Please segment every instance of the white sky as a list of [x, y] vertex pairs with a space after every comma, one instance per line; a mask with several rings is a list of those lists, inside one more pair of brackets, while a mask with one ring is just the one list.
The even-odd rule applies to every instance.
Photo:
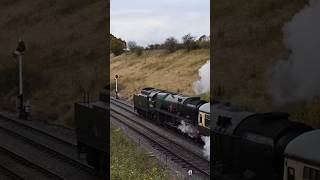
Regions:
[[111, 0], [111, 10], [110, 29], [112, 34], [123, 39], [127, 42], [130, 41], [135, 41], [139, 45], [146, 46], [153, 43], [162, 43], [167, 38], [173, 36], [180, 41], [182, 36], [190, 33], [195, 36], [199, 37], [202, 35], [209, 35], [210, 31], [210, 0]]

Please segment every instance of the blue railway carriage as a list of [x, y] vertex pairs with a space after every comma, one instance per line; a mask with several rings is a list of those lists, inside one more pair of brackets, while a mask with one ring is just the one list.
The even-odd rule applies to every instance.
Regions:
[[314, 130], [302, 134], [296, 138], [291, 141], [287, 146], [284, 153], [285, 157], [284, 170], [284, 180], [320, 180], [320, 130]]

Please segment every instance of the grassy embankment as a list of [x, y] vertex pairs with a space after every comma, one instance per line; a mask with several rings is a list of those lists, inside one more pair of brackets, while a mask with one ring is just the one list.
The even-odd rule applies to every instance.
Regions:
[[121, 129], [111, 126], [110, 156], [111, 158], [110, 164], [110, 169], [111, 179], [116, 180], [128, 180], [126, 179], [135, 180], [148, 180], [152, 179], [159, 180], [170, 179], [169, 176], [168, 170], [164, 167], [159, 166], [155, 157], [151, 157], [148, 153], [137, 144], [131, 140], [126, 137], [123, 133]]
[[[111, 74], [110, 78], [112, 91], [115, 87], [114, 75], [119, 74], [119, 95], [123, 98], [130, 100], [132, 99], [132, 95], [145, 87], [153, 87], [168, 90], [175, 92], [179, 92], [186, 95], [195, 95], [193, 88], [193, 84], [199, 77], [198, 72], [199, 68], [209, 60], [210, 56], [209, 49], [202, 49], [189, 52], [182, 50], [169, 54], [162, 50], [144, 51], [141, 57], [136, 55], [137, 54], [128, 53], [115, 57], [111, 57], [111, 64], [110, 68]], [[206, 95], [205, 99], [209, 99], [209, 95]]]
[[1, 108], [6, 108], [11, 110], [15, 110], [15, 98], [17, 94], [17, 71], [16, 62], [11, 55], [16, 46], [19, 37], [22, 37], [26, 43], [27, 47], [24, 58], [24, 80], [25, 98], [31, 100], [32, 108], [32, 114], [34, 119], [50, 121], [69, 126], [73, 126], [73, 103], [81, 100], [81, 91], [85, 90], [90, 92], [93, 100], [97, 96], [98, 92], [105, 84], [107, 77], [106, 64], [108, 63], [107, 54], [107, 46], [106, 37], [107, 31], [106, 2], [94, 0], [93, 1], [77, 0], [63, 1], [45, 0], [23, 1], [13, 1], [5, 0], [0, 2], [0, 27], [1, 31], [0, 36], [0, 96]]
[[282, 29], [285, 23], [289, 22], [297, 12], [299, 12], [306, 4], [307, 0], [267, 0], [263, 1], [255, 0], [235, 0], [223, 1], [221, 0], [213, 6], [212, 26], [214, 35], [213, 64], [214, 68], [213, 85], [216, 91], [220, 90], [220, 96], [225, 100], [246, 108], [259, 111], [280, 110], [288, 111], [294, 118], [319, 127], [320, 113], [320, 99], [314, 99], [314, 101], [294, 104], [278, 107], [273, 104], [272, 99], [268, 91], [269, 76], [267, 75], [267, 71], [270, 66], [282, 58], [288, 56], [288, 51], [283, 42], [284, 35]]

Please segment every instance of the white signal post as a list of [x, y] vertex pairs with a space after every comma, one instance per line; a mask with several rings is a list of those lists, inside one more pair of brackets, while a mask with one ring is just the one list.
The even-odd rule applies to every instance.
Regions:
[[115, 75], [115, 93], [116, 99], [119, 99], [118, 94], [118, 80], [119, 76], [117, 75]]
[[13, 53], [14, 57], [16, 57], [17, 61], [18, 61], [19, 71], [19, 93], [18, 97], [19, 101], [19, 116], [20, 118], [24, 118], [25, 116], [24, 110], [23, 95], [23, 79], [22, 68], [23, 70], [22, 62], [22, 58], [23, 54], [26, 49], [26, 47], [24, 42], [20, 37], [17, 47]]
[[22, 96], [23, 94], [23, 83], [22, 68], [22, 55], [20, 52], [17, 56], [17, 58], [19, 65], [19, 96]]

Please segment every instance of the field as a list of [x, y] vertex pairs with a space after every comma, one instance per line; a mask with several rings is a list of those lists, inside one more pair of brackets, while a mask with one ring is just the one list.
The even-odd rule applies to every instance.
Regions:
[[24, 83], [25, 97], [31, 101], [33, 119], [48, 121], [68, 126], [73, 126], [73, 103], [82, 100], [82, 91], [89, 91], [92, 99], [96, 98], [100, 89], [106, 85], [108, 71], [107, 67], [108, 59], [108, 45], [106, 35], [108, 34], [107, 27], [107, 7], [105, 1], [99, 1], [95, 0], [91, 1], [79, 0], [57, 1], [51, 0], [19, 1], [0, 0], [0, 26], [1, 30], [0, 39], [0, 104], [1, 108], [6, 108], [10, 110], [15, 110], [15, 104], [17, 93], [17, 63], [12, 55], [20, 36], [26, 42], [27, 48], [23, 60], [24, 67], [23, 71], [24, 75]]
[[179, 92], [186, 95], [195, 95], [193, 88], [193, 84], [199, 77], [198, 72], [199, 68], [209, 60], [210, 56], [209, 49], [201, 49], [188, 52], [184, 50], [180, 50], [173, 53], [169, 54], [162, 50], [144, 51], [141, 56], [131, 53], [127, 53], [111, 58], [111, 64], [110, 68], [111, 74], [110, 79], [112, 92], [115, 87], [115, 82], [114, 78], [115, 74], [119, 75], [118, 85], [120, 97], [128, 100], [132, 99], [133, 94], [138, 92], [145, 87], [153, 87], [168, 90], [175, 92]]
[[284, 35], [282, 30], [285, 23], [289, 22], [295, 14], [303, 8], [307, 2], [306, 0], [267, 0], [263, 1], [255, 0], [235, 0], [225, 1], [221, 0], [215, 2], [212, 11], [212, 31], [214, 39], [212, 56], [213, 62], [213, 77], [211, 77], [213, 81], [214, 92], [219, 91], [219, 98], [250, 110], [263, 111], [268, 111], [272, 110], [281, 111], [288, 111], [296, 119], [300, 121], [304, 121], [315, 126], [319, 126], [320, 114], [320, 102], [318, 98], [313, 101], [304, 102], [277, 107], [273, 102], [271, 96], [268, 91], [269, 76], [267, 72], [270, 67], [279, 60], [288, 56], [290, 51], [285, 46], [283, 42]]

